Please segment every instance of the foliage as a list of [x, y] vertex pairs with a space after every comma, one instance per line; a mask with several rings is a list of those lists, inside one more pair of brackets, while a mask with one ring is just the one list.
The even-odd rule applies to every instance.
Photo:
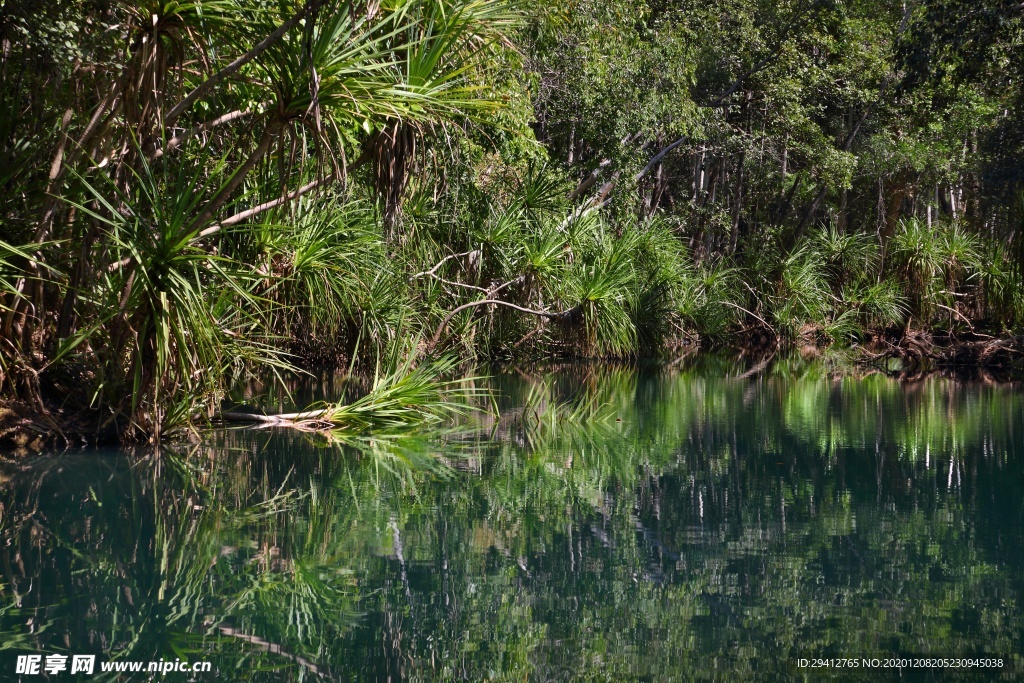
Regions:
[[414, 364], [445, 351], [467, 360], [564, 356], [627, 359], [668, 355], [685, 346], [849, 343], [922, 330], [956, 340], [972, 335], [1016, 335], [1024, 322], [1020, 160], [1024, 146], [1020, 19], [1006, 2], [903, 4], [886, 1], [661, 3], [653, 0], [572, 0], [533, 8], [510, 0], [292, 0], [269, 4], [255, 0], [64, 2], [47, 5], [15, 0], [0, 9], [0, 182], [6, 198], [0, 217], [0, 329], [3, 397], [27, 402], [42, 414], [62, 404], [91, 415], [96, 434], [148, 439], [211, 415], [232, 386], [253, 373], [342, 365], [364, 376], [384, 357]]
[[307, 414], [314, 414], [304, 420], [296, 421], [301, 425], [304, 421], [314, 425], [326, 424], [339, 434], [356, 433], [392, 433], [396, 430], [411, 430], [428, 428], [454, 416], [464, 415], [469, 408], [458, 400], [473, 398], [478, 393], [463, 385], [473, 380], [444, 380], [444, 375], [452, 372], [456, 364], [454, 359], [449, 358], [413, 368], [407, 362], [388, 375], [375, 377], [369, 392], [349, 404], [332, 404], [311, 407]]

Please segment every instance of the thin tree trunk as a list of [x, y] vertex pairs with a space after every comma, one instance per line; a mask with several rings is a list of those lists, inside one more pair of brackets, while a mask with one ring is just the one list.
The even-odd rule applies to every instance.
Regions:
[[[827, 192], [828, 188], [823, 182], [820, 188], [814, 199], [803, 216], [794, 233], [793, 244], [802, 236], [804, 230], [808, 224], [812, 220]], [[865, 110], [856, 122], [846, 137], [841, 147], [842, 151], [849, 152], [856, 137], [861, 127], [872, 111], [875, 103], [871, 103]], [[884, 92], [887, 83], [883, 83], [882, 92]]]
[[[979, 223], [981, 219], [980, 208], [980, 184], [976, 172], [972, 170], [968, 175], [968, 197], [966, 217], [974, 224]], [[972, 159], [972, 164], [976, 164], [977, 160], [978, 138], [977, 129], [973, 129], [971, 136], [970, 151]]]
[[789, 212], [796, 194], [803, 180], [803, 175], [798, 173], [788, 193], [784, 195], [781, 202], [774, 222], [776, 226], [781, 225], [784, 221]]
[[281, 131], [281, 123], [274, 121], [268, 121], [263, 134], [256, 148], [243, 164], [219, 190], [203, 209], [193, 223], [194, 226], [201, 227], [212, 219], [214, 215], [228, 200], [233, 193], [242, 183], [247, 175], [268, 152], [275, 136]]
[[848, 190], [845, 186], [841, 189], [840, 196], [840, 203], [837, 216], [837, 229], [842, 233], [848, 232], [847, 219]]
[[744, 169], [745, 155], [745, 150], [742, 150], [737, 165], [737, 177], [734, 204], [733, 218], [729, 251], [730, 255], [734, 254], [738, 246], [739, 228], [743, 202], [745, 167]]

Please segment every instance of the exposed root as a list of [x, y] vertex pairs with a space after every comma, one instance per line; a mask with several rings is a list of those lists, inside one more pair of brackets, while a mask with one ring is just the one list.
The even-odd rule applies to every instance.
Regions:
[[925, 372], [938, 369], [969, 368], [1017, 370], [1024, 361], [1024, 335], [997, 339], [945, 340], [940, 342], [927, 332], [909, 330], [896, 340], [878, 336], [859, 361], [865, 364], [881, 365], [895, 359], [901, 362], [901, 372]]

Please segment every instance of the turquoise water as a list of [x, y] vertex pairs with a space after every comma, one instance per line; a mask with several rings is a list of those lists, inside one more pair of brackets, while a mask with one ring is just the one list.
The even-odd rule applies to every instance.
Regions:
[[[583, 366], [502, 373], [483, 383], [500, 394], [501, 420], [482, 415], [449, 432], [342, 441], [288, 430], [216, 430], [159, 450], [76, 452], [10, 460], [0, 465], [0, 680], [43, 680], [16, 673], [18, 655], [96, 654], [96, 674], [76, 680], [148, 680], [151, 673], [101, 673], [101, 662], [210, 662], [211, 673], [167, 672], [159, 681], [469, 681], [884, 680], [1013, 680], [1023, 671], [1024, 617], [1024, 395], [1019, 387], [930, 378], [908, 384], [881, 376], [834, 378], [823, 365], [784, 365], [746, 379], [728, 362], [711, 359], [682, 368], [641, 370]], [[1003, 659], [1002, 669], [811, 670], [798, 664], [819, 658], [990, 657]]]

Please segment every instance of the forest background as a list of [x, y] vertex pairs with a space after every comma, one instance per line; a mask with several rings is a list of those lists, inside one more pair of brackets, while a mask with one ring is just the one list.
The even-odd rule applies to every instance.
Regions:
[[5, 412], [27, 424], [78, 425], [94, 439], [150, 439], [217, 414], [228, 391], [253, 375], [282, 377], [299, 368], [337, 366], [364, 373], [421, 365], [441, 356], [471, 361], [575, 357], [629, 359], [665, 356], [685, 347], [732, 346], [772, 350], [796, 344], [858, 346], [866, 357], [995, 362], [1020, 349], [1024, 314], [1024, 61], [1024, 4], [1005, 0], [916, 2], [811, 0], [757, 1], [566, 0], [539, 4], [506, 0], [138, 0], [4, 1], [0, 6], [0, 374]]

